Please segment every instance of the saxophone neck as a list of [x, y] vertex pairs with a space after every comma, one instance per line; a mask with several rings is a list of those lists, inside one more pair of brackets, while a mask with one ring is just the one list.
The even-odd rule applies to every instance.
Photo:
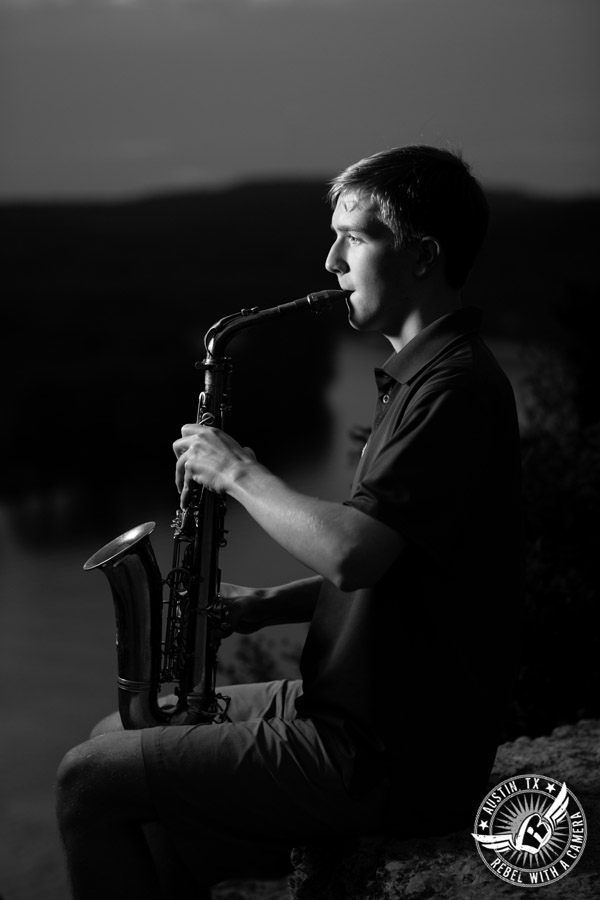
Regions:
[[329, 309], [335, 304], [349, 296], [350, 291], [332, 290], [327, 290], [313, 293], [293, 301], [262, 310], [257, 307], [242, 309], [238, 312], [227, 316], [214, 323], [205, 335], [206, 359], [204, 363], [205, 367], [217, 365], [223, 361], [223, 355], [228, 343], [237, 333], [260, 324], [266, 320], [305, 311], [319, 313]]

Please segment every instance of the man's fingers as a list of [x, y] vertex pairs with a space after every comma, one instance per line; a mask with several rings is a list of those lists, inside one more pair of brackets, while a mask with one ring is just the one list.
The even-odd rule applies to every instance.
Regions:
[[195, 481], [189, 459], [181, 457], [176, 466], [176, 482], [178, 490], [180, 494], [180, 505], [181, 509], [185, 509], [188, 505], [191, 499]]
[[191, 495], [190, 491], [187, 487], [183, 487], [185, 488], [181, 491], [180, 498], [180, 508], [183, 510], [187, 508]]
[[173, 444], [173, 451], [178, 458], [186, 452], [192, 446], [197, 443], [199, 436], [197, 432], [178, 439]]
[[194, 424], [186, 424], [181, 428], [182, 437], [177, 439], [173, 444], [173, 451], [178, 458], [189, 449], [189, 448], [203, 431], [205, 426]]
[[243, 450], [238, 443], [218, 428], [195, 425], [184, 425], [182, 429], [183, 436], [173, 443], [173, 450], [177, 459], [175, 481], [184, 505], [189, 493], [183, 493], [186, 487], [191, 489], [193, 481], [203, 485], [209, 490], [221, 493], [227, 490], [228, 480], [240, 462], [256, 459], [250, 449]]
[[190, 462], [189, 456], [183, 454], [178, 459], [176, 466], [176, 476], [175, 478], [177, 489], [182, 495], [186, 487], [186, 483], [194, 480], [189, 466]]
[[199, 433], [199, 430], [205, 426], [197, 424], [193, 424], [189, 423], [182, 426], [181, 432], [183, 437], [189, 437]]
[[177, 439], [173, 444], [173, 450], [177, 458], [178, 458], [184, 453], [188, 446], [187, 442], [182, 439]]
[[177, 490], [181, 494], [184, 484], [184, 475], [182, 459], [180, 456], [176, 464], [175, 473], [175, 479]]

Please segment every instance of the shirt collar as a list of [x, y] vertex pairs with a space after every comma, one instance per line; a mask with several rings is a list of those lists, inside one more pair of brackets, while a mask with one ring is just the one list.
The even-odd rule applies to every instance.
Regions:
[[480, 309], [473, 307], [464, 307], [438, 318], [415, 336], [398, 352], [389, 357], [383, 366], [383, 371], [400, 383], [407, 383], [413, 378], [450, 343], [457, 338], [479, 331], [482, 317]]

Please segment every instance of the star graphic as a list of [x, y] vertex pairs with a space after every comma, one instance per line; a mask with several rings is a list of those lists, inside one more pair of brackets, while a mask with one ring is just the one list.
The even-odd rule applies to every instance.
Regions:
[[546, 790], [550, 793], [556, 789], [556, 785], [548, 783], [547, 782], [547, 786]]
[[479, 826], [482, 830], [487, 828], [488, 827], [488, 823], [483, 821], [480, 821]]

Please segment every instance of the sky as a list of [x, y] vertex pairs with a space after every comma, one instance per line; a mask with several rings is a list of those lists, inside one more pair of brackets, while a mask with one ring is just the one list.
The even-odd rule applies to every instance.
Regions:
[[420, 142], [460, 149], [485, 185], [561, 195], [600, 193], [600, 3], [596, 0], [0, 0], [0, 200], [27, 198], [119, 197], [284, 177], [328, 178], [353, 161], [386, 147]]

